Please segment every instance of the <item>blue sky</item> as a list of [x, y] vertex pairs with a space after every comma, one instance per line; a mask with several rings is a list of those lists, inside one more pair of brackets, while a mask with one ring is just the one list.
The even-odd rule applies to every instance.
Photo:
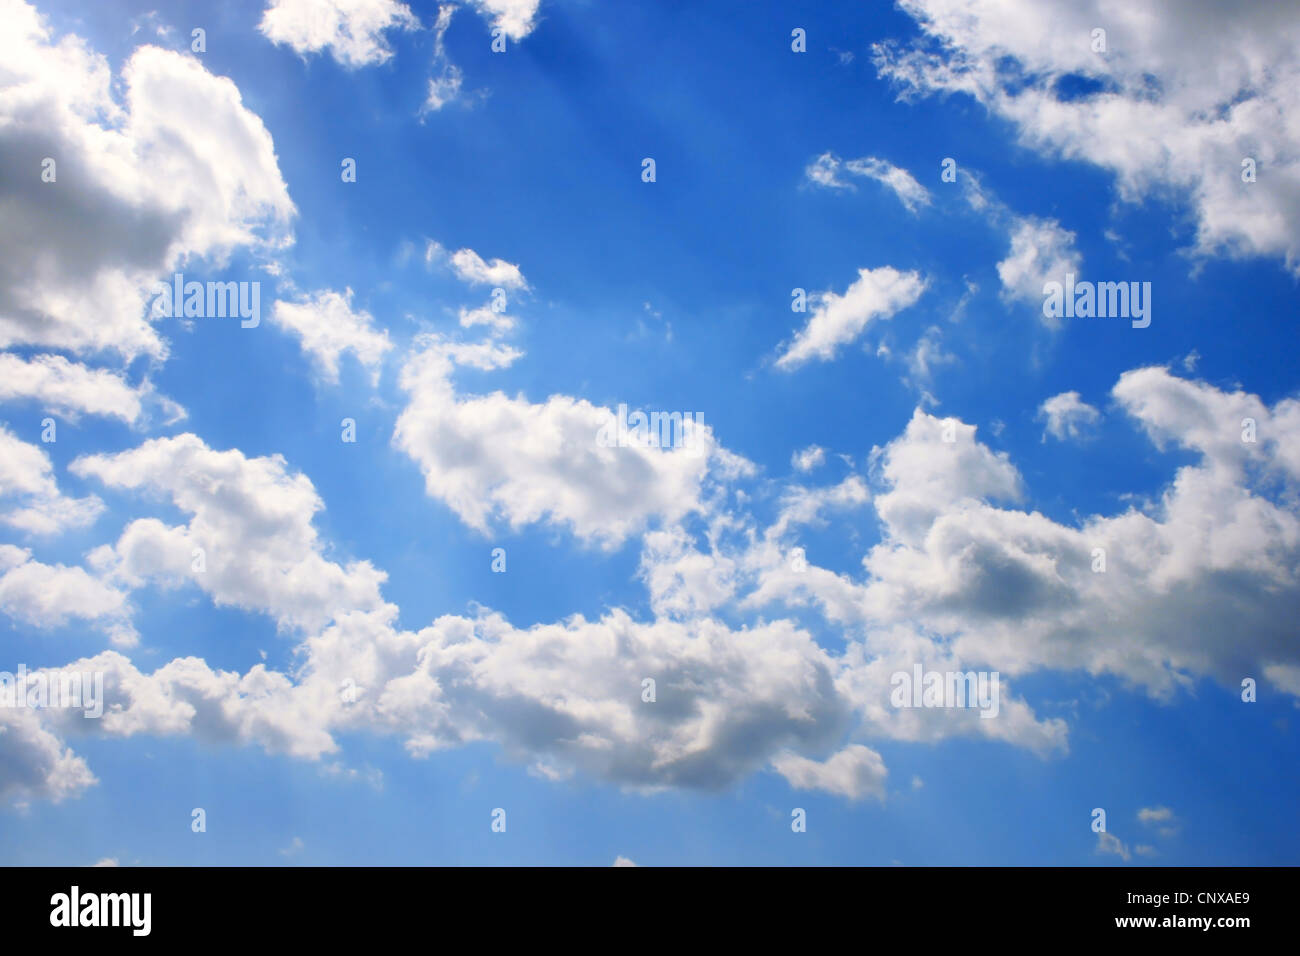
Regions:
[[[1300, 437], [1295, 292], [1300, 260], [1300, 136], [1295, 133], [1300, 15], [1261, 9], [1238, 16], [1198, 7], [1176, 23], [1151, 2], [1119, 15], [1099, 3], [615, 4], [562, 0], [252, 2], [223, 5], [3, 1], [0, 204], [9, 223], [0, 268], [0, 628], [1, 670], [66, 669], [105, 675], [104, 716], [87, 721], [73, 708], [0, 708], [0, 846], [24, 864], [474, 864], [1237, 865], [1296, 863]], [[260, 322], [151, 316], [154, 281], [260, 282]], [[1000, 674], [1001, 710], [893, 707], [890, 678], [913, 669]], [[1119, 316], [1048, 320], [1043, 285], [1078, 279], [1150, 283], [1150, 326]], [[702, 414], [696, 449], [600, 446], [595, 433], [619, 408]]]

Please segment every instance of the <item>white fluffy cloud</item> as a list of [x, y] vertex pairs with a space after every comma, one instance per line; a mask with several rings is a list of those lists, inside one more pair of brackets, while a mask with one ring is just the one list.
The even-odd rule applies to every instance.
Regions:
[[[1112, 397], [1158, 444], [1173, 441], [1198, 454], [1198, 462], [1181, 467], [1159, 501], [1112, 517], [1092, 516], [1073, 528], [1038, 514], [994, 506], [992, 500], [1016, 501], [1023, 485], [1013, 466], [975, 441], [972, 429], [961, 428], [953, 445], [935, 439], [943, 423], [918, 412], [906, 434], [880, 452], [888, 490], [875, 498], [887, 535], [863, 560], [869, 581], [854, 596], [864, 617], [879, 624], [914, 622], [951, 637], [954, 652], [1013, 674], [1044, 668], [1109, 673], [1163, 696], [1197, 676], [1209, 676], [1235, 688], [1244, 674], [1298, 661], [1288, 621], [1300, 595], [1300, 520], [1287, 504], [1300, 478], [1300, 464], [1292, 450], [1300, 435], [1300, 403], [1288, 398], [1269, 409], [1255, 397], [1177, 378], [1161, 367], [1129, 371], [1117, 382]], [[1258, 442], [1242, 442], [1242, 421], [1249, 416], [1258, 420]], [[1104, 551], [1105, 571], [1098, 574], [1095, 548]], [[854, 606], [837, 595], [833, 607]]]
[[202, 588], [217, 603], [269, 613], [283, 630], [317, 631], [340, 613], [377, 611], [384, 607], [379, 588], [386, 576], [364, 560], [343, 566], [327, 559], [311, 518], [324, 505], [308, 478], [290, 471], [282, 457], [248, 458], [237, 450], [215, 451], [191, 433], [175, 437], [151, 440], [127, 452], [79, 457], [69, 468], [77, 475], [96, 478], [108, 486], [167, 495], [178, 509], [192, 516], [187, 525], [170, 526], [153, 517], [131, 521], [114, 546], [103, 546], [91, 554], [91, 563], [112, 579], [134, 588], [152, 580], [167, 586], [188, 582]]
[[[257, 743], [270, 751], [314, 759], [337, 749], [334, 731], [367, 731], [400, 735], [413, 756], [478, 740], [496, 741], [513, 757], [554, 778], [579, 772], [638, 790], [675, 786], [717, 789], [760, 769], [780, 753], [828, 749], [843, 732], [851, 712], [835, 686], [833, 659], [807, 634], [785, 621], [734, 630], [713, 620], [636, 622], [619, 610], [592, 622], [579, 617], [521, 630], [486, 610], [476, 618], [444, 616], [419, 632], [396, 631], [384, 614], [349, 614], [302, 645], [304, 660], [294, 679], [258, 664], [245, 675], [213, 670], [197, 658], [176, 659], [148, 675], [111, 650], [66, 666], [70, 670], [104, 673], [105, 715], [87, 723], [75, 710], [42, 713], [52, 730], [122, 736], [137, 734], [192, 734], [213, 741]], [[643, 701], [643, 680], [651, 676], [657, 684], [654, 702]]]
[[816, 789], [840, 795], [856, 801], [870, 795], [884, 800], [887, 771], [882, 757], [876, 752], [862, 745], [855, 744], [847, 747], [821, 762], [787, 752], [778, 755], [773, 760], [773, 767], [797, 789]]
[[926, 287], [926, 281], [916, 272], [901, 272], [889, 266], [873, 269], [860, 269], [857, 278], [842, 295], [829, 291], [816, 295], [816, 305], [804, 328], [799, 331], [777, 360], [776, 367], [789, 370], [812, 360], [830, 360], [841, 347], [855, 340], [872, 320], [889, 317], [916, 302]]
[[472, 249], [461, 249], [451, 255], [450, 260], [453, 268], [459, 278], [468, 283], [498, 286], [508, 289], [527, 289], [527, 284], [518, 266], [497, 258], [487, 262]]
[[1095, 425], [1100, 419], [1100, 411], [1083, 401], [1077, 391], [1069, 391], [1054, 396], [1044, 401], [1039, 408], [1038, 418], [1045, 422], [1044, 441], [1048, 435], [1062, 441], [1081, 438], [1090, 426]]
[[38, 355], [27, 361], [10, 353], [0, 353], [0, 401], [33, 400], [43, 408], [74, 421], [82, 414], [114, 418], [130, 424], [139, 423], [152, 412], [169, 424], [185, 417], [185, 411], [174, 402], [156, 393], [148, 380], [137, 386], [130, 385], [121, 373], [106, 369], [93, 369], [58, 355]]
[[0, 424], [0, 521], [34, 534], [54, 534], [67, 528], [84, 526], [93, 522], [103, 510], [103, 503], [96, 497], [72, 498], [61, 494], [53, 474], [53, 466], [46, 452], [38, 446], [23, 442]]
[[569, 396], [554, 395], [539, 404], [498, 392], [475, 396], [459, 395], [450, 379], [457, 363], [492, 369], [511, 363], [519, 353], [498, 345], [460, 345], [425, 338], [401, 371], [400, 384], [410, 397], [396, 424], [394, 443], [421, 466], [428, 494], [446, 503], [466, 524], [486, 532], [495, 516], [515, 527], [545, 521], [568, 527], [577, 537], [611, 548], [655, 518], [670, 523], [701, 507], [701, 492], [711, 466], [734, 467], [733, 459], [717, 445], [708, 426], [691, 422], [692, 447], [661, 449], [633, 441], [623, 447], [601, 445], [599, 434], [616, 426], [612, 411]]
[[691, 539], [679, 526], [670, 529], [648, 532], [645, 536], [639, 574], [648, 589], [652, 611], [659, 617], [691, 617], [710, 613], [731, 599], [736, 589], [737, 563], [732, 559], [714, 552], [706, 553], [695, 548]]
[[138, 638], [129, 620], [130, 610], [125, 593], [79, 567], [45, 564], [31, 559], [31, 551], [0, 543], [0, 611], [14, 619], [40, 629], [61, 627], [74, 620], [93, 622], [118, 646], [129, 647], [137, 644]]
[[264, 12], [259, 28], [260, 32], [273, 43], [286, 45], [299, 54], [327, 52], [342, 66], [353, 69], [385, 62], [393, 55], [384, 35], [387, 30], [419, 28], [419, 21], [407, 6], [397, 0], [273, 0]]
[[[1064, 282], [1067, 273], [1080, 274], [1081, 258], [1074, 246], [1075, 234], [1064, 229], [1056, 221], [1027, 216], [1017, 218], [1013, 224], [1010, 239], [1011, 245], [1007, 257], [997, 264], [997, 270], [1005, 296], [1041, 306], [1044, 296], [1044, 284], [1049, 281]], [[1050, 324], [1050, 320], [1043, 316], [1044, 323]]]
[[489, 262], [473, 250], [466, 247], [449, 254], [441, 244], [433, 240], [426, 240], [424, 257], [426, 265], [447, 264], [461, 281], [471, 285], [490, 285], [509, 290], [527, 290], [529, 286], [518, 266], [496, 257]]
[[[1252, 4], [1241, 8], [1210, 2], [1183, 4], [1174, 16], [1161, 0], [1137, 0], [1120, 6], [1105, 0], [999, 0], [974, 7], [959, 0], [905, 0], [899, 5], [918, 21], [926, 41], [910, 48], [888, 43], [875, 46], [877, 69], [901, 85], [905, 93], [963, 92], [1018, 128], [1023, 145], [1065, 160], [1083, 160], [1113, 172], [1121, 199], [1136, 203], [1151, 195], [1173, 195], [1186, 201], [1197, 222], [1196, 250], [1201, 254], [1281, 256], [1292, 272], [1300, 273], [1300, 99], [1300, 22], [1287, 4]], [[1258, 165], [1257, 182], [1242, 181], [1242, 162], [1249, 157]], [[1094, 87], [1083, 95], [1061, 96], [1062, 86], [1072, 82]], [[1093, 30], [1105, 29], [1105, 52], [1094, 51]]]
[[483, 16], [489, 20], [493, 28], [500, 28], [505, 35], [516, 41], [522, 39], [532, 32], [541, 0], [469, 0], [470, 4]]
[[340, 357], [344, 351], [351, 351], [360, 363], [372, 372], [372, 381], [377, 384], [384, 355], [392, 348], [387, 332], [375, 329], [372, 316], [365, 310], [352, 310], [352, 291], [349, 287], [342, 293], [324, 289], [300, 302], [276, 301], [270, 321], [299, 337], [304, 352], [312, 358], [325, 380], [332, 384], [338, 382]]
[[875, 180], [890, 189], [909, 212], [916, 213], [920, 206], [930, 205], [932, 201], [930, 193], [907, 171], [877, 157], [865, 157], [846, 161], [842, 161], [832, 153], [828, 152], [817, 157], [805, 170], [806, 177], [812, 182], [823, 187], [841, 189], [853, 189], [853, 184], [839, 177], [840, 170], [855, 176]]
[[804, 449], [793, 452], [790, 464], [798, 471], [808, 473], [820, 466], [825, 460], [825, 449], [816, 445], [811, 445]]
[[[132, 52], [121, 71], [121, 102], [107, 60], [72, 35], [57, 40], [35, 9], [20, 0], [0, 0], [0, 63], [0, 148], [14, 174], [0, 183], [0, 206], [6, 226], [0, 238], [0, 346], [27, 344], [82, 351], [113, 350], [128, 358], [142, 354], [163, 357], [167, 345], [143, 315], [152, 283], [178, 263], [200, 257], [219, 264], [236, 248], [275, 249], [290, 241], [286, 227], [294, 209], [278, 170], [271, 137], [259, 119], [245, 108], [233, 82], [210, 74], [196, 58], [146, 45]], [[43, 160], [55, 160], [55, 182], [42, 182]]]

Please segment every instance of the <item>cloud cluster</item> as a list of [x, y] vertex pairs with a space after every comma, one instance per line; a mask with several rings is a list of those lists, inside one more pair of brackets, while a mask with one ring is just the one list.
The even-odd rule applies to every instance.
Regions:
[[[901, 0], [900, 5], [921, 26], [923, 41], [907, 46], [887, 41], [874, 47], [877, 69], [909, 95], [958, 92], [972, 97], [1017, 129], [1022, 144], [1055, 158], [1088, 162], [1113, 173], [1121, 200], [1137, 203], [1152, 195], [1185, 201], [1196, 223], [1195, 253], [1202, 256], [1219, 254], [1281, 257], [1291, 271], [1300, 275], [1300, 129], [1293, 120], [1300, 111], [1300, 23], [1286, 4], [1253, 4], [1240, 9], [1212, 2], [1181, 4], [1175, 16], [1161, 0], [1136, 0], [1121, 6], [1102, 0], [998, 0], [973, 7], [959, 0]], [[1242, 177], [1246, 159], [1257, 167], [1255, 182]]]

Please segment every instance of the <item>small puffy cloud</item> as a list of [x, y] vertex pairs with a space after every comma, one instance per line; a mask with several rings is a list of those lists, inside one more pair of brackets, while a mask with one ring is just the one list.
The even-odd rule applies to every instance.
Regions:
[[784, 370], [792, 369], [811, 360], [830, 361], [841, 347], [857, 339], [871, 320], [891, 317], [897, 312], [915, 303], [926, 287], [926, 281], [916, 272], [902, 272], [886, 266], [875, 269], [860, 269], [858, 277], [842, 295], [828, 291], [817, 296], [816, 306], [807, 323], [776, 361], [776, 366]]
[[839, 751], [822, 763], [793, 753], [781, 753], [772, 760], [772, 767], [797, 789], [824, 791], [856, 800], [871, 796], [884, 801], [885, 785], [888, 773], [882, 757], [876, 752], [862, 745], [853, 744]]
[[1042, 304], [1044, 284], [1049, 281], [1064, 282], [1067, 273], [1079, 274], [1081, 258], [1074, 246], [1075, 233], [1065, 230], [1057, 221], [1025, 216], [1017, 219], [1012, 225], [1009, 254], [996, 266], [1006, 298]]
[[120, 866], [119, 861], [115, 858], [104, 858], [91, 865], [92, 867], [99, 868], [111, 868]]
[[1038, 420], [1045, 421], [1044, 442], [1049, 434], [1058, 440], [1079, 439], [1085, 435], [1089, 427], [1096, 424], [1100, 419], [1100, 413], [1096, 408], [1082, 401], [1078, 391], [1069, 391], [1049, 398], [1040, 405], [1038, 412]]
[[639, 865], [627, 857], [619, 855], [616, 858], [612, 866], [617, 867], [635, 867]]
[[463, 75], [461, 70], [453, 64], [445, 64], [438, 76], [430, 78], [426, 95], [425, 112], [435, 112], [458, 99], [463, 85]]
[[489, 285], [506, 289], [527, 290], [529, 286], [519, 267], [499, 258], [494, 258], [489, 262], [472, 249], [464, 248], [450, 253], [436, 240], [426, 240], [424, 257], [425, 265], [446, 264], [460, 280], [470, 285]]
[[64, 495], [58, 488], [50, 458], [42, 448], [20, 440], [0, 424], [0, 521], [33, 534], [52, 535], [72, 527], [81, 527], [92, 523], [105, 508], [98, 497], [74, 498]]
[[826, 152], [814, 159], [805, 169], [805, 176], [810, 182], [826, 188], [843, 189], [849, 189], [853, 188], [851, 184], [839, 178], [839, 172], [842, 167], [842, 161], [831, 152]]
[[271, 42], [288, 46], [300, 55], [327, 51], [343, 67], [353, 69], [385, 62], [393, 55], [383, 34], [391, 29], [418, 29], [419, 21], [407, 6], [397, 0], [270, 0], [257, 29]]
[[535, 26], [535, 21], [541, 0], [469, 0], [470, 4], [484, 17], [489, 20], [492, 28], [501, 30], [509, 38], [516, 41], [521, 40], [531, 33]]
[[825, 449], [817, 445], [812, 445], [792, 453], [791, 464], [799, 472], [807, 473], [819, 467], [825, 460]]
[[510, 289], [527, 289], [527, 284], [518, 266], [497, 258], [487, 262], [472, 249], [461, 249], [451, 255], [450, 260], [452, 268], [460, 279], [471, 284], [484, 284]]
[[360, 363], [371, 371], [372, 381], [377, 384], [384, 355], [392, 347], [387, 332], [375, 330], [372, 316], [366, 310], [352, 310], [352, 290], [348, 288], [341, 294], [335, 291], [323, 290], [301, 302], [276, 301], [271, 316], [272, 322], [299, 338], [303, 351], [312, 358], [325, 381], [335, 385], [339, 379], [339, 361], [343, 352], [351, 351]]

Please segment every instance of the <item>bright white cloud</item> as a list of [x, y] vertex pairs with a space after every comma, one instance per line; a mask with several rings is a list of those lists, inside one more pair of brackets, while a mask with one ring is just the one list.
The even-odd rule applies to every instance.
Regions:
[[483, 284], [501, 287], [507, 289], [527, 289], [527, 284], [518, 266], [497, 258], [487, 262], [472, 249], [461, 249], [451, 255], [450, 260], [453, 269], [461, 280], [471, 284]]
[[[1080, 274], [1081, 258], [1074, 246], [1075, 234], [1064, 229], [1055, 221], [1026, 216], [1017, 218], [1012, 227], [1009, 254], [996, 266], [1005, 297], [1041, 305], [1044, 297], [1043, 285], [1049, 281], [1064, 282], [1067, 273]], [[1043, 317], [1043, 321], [1049, 325], [1053, 321]]]
[[396, 0], [271, 0], [259, 25], [260, 32], [273, 43], [286, 45], [299, 54], [327, 52], [344, 68], [355, 69], [385, 62], [393, 55], [384, 35], [389, 30], [418, 29], [420, 23], [408, 6]]
[[504, 34], [513, 40], [521, 40], [533, 31], [541, 0], [469, 0], [470, 4], [483, 16], [489, 20], [493, 28], [502, 30]]
[[154, 440], [122, 453], [79, 457], [69, 468], [76, 475], [96, 478], [108, 486], [168, 495], [175, 506], [192, 517], [186, 525], [170, 526], [153, 517], [131, 521], [115, 545], [102, 547], [91, 554], [92, 563], [111, 579], [136, 588], [151, 580], [166, 586], [189, 582], [207, 592], [217, 604], [268, 612], [283, 630], [317, 631], [340, 613], [384, 610], [379, 588], [386, 575], [364, 560], [343, 566], [326, 559], [311, 519], [324, 505], [307, 477], [290, 471], [282, 457], [246, 458], [239, 450], [215, 451], [192, 434]]
[[377, 384], [384, 355], [392, 347], [387, 332], [375, 330], [371, 313], [352, 309], [352, 291], [349, 287], [343, 293], [327, 290], [319, 291], [302, 302], [276, 301], [270, 320], [299, 338], [304, 352], [310, 355], [326, 381], [334, 385], [339, 379], [339, 360], [344, 351], [352, 352], [360, 363], [371, 371], [373, 383]]
[[777, 368], [788, 370], [812, 360], [831, 360], [841, 347], [857, 339], [870, 321], [891, 317], [897, 312], [915, 303], [926, 287], [926, 281], [916, 272], [900, 272], [890, 266], [873, 269], [860, 269], [857, 278], [842, 295], [829, 291], [819, 294], [813, 312], [805, 326], [776, 361]]
[[569, 527], [579, 538], [611, 548], [655, 518], [668, 523], [702, 507], [701, 493], [711, 465], [729, 467], [729, 455], [715, 444], [710, 427], [691, 422], [691, 447], [661, 449], [633, 441], [623, 448], [601, 445], [600, 432], [617, 426], [614, 413], [581, 399], [555, 394], [540, 405], [499, 392], [476, 396], [460, 396], [450, 380], [456, 363], [488, 368], [510, 364], [520, 353], [497, 345], [458, 346], [438, 339], [424, 339], [402, 369], [400, 384], [410, 397], [397, 422], [393, 442], [420, 465], [429, 495], [446, 503], [467, 524], [486, 533], [494, 517], [504, 518], [513, 527], [546, 521]]
[[13, 619], [41, 629], [62, 627], [74, 620], [91, 622], [107, 634], [113, 644], [122, 647], [134, 646], [139, 639], [129, 621], [130, 609], [125, 593], [78, 567], [45, 564], [31, 559], [31, 551], [0, 543], [0, 611]]
[[185, 417], [185, 411], [172, 401], [157, 394], [147, 379], [139, 386], [131, 386], [121, 373], [106, 369], [93, 369], [58, 355], [38, 355], [27, 361], [10, 353], [0, 353], [0, 401], [33, 400], [49, 411], [75, 422], [80, 413], [112, 418], [131, 424], [140, 422], [148, 410], [154, 409], [168, 425]]
[[46, 452], [38, 446], [23, 442], [0, 424], [0, 521], [31, 533], [44, 535], [55, 534], [68, 528], [85, 526], [93, 522], [103, 510], [103, 503], [96, 497], [72, 498], [61, 493], [53, 474], [53, 466]]

